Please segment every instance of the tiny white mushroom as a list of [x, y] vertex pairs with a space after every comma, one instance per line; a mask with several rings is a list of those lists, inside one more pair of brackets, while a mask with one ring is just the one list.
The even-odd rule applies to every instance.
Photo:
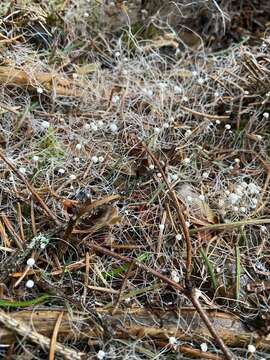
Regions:
[[33, 258], [29, 258], [27, 261], [27, 265], [30, 267], [34, 266], [35, 262], [35, 259]]
[[28, 280], [27, 281], [25, 285], [27, 288], [33, 288], [34, 286], [34, 281], [30, 279]]

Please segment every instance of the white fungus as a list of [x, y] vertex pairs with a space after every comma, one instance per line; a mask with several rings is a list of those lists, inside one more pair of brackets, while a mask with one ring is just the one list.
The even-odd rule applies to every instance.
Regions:
[[230, 202], [230, 203], [234, 205], [235, 204], [239, 201], [239, 196], [235, 193], [230, 193], [228, 197]]
[[208, 348], [207, 343], [201, 343], [200, 346], [202, 352], [207, 352]]
[[148, 97], [152, 97], [153, 95], [153, 91], [151, 89], [143, 88], [142, 91], [144, 94], [145, 95]]
[[180, 278], [177, 272], [178, 271], [173, 270], [171, 273], [171, 276], [172, 280], [178, 283], [180, 282]]
[[176, 181], [178, 179], [178, 175], [176, 174], [171, 174], [171, 176], [170, 176], [172, 180], [172, 181]]
[[165, 227], [165, 225], [163, 224], [159, 224], [159, 228], [161, 232], [164, 231]]
[[34, 281], [30, 279], [28, 280], [27, 281], [25, 285], [27, 288], [33, 288], [34, 286]]
[[260, 189], [257, 185], [253, 183], [249, 183], [247, 187], [248, 192], [251, 194], [258, 194], [260, 193]]
[[116, 95], [115, 94], [112, 98], [112, 103], [114, 104], [118, 104], [120, 100], [120, 96]]
[[35, 259], [33, 258], [29, 258], [27, 261], [27, 265], [30, 267], [34, 266], [35, 262]]
[[99, 360], [103, 360], [105, 358], [106, 354], [103, 350], [99, 350], [97, 354], [97, 359]]
[[81, 150], [82, 149], [82, 145], [83, 144], [79, 143], [77, 144], [76, 145], [76, 150]]
[[182, 239], [182, 235], [179, 233], [177, 233], [175, 237], [176, 240], [179, 241]]
[[97, 131], [98, 130], [98, 126], [93, 122], [91, 124], [90, 122], [90, 127], [92, 131]]
[[192, 134], [192, 130], [188, 129], [187, 131], [186, 129], [185, 136], [186, 137], [187, 137], [191, 135]]
[[150, 170], [153, 170], [155, 168], [154, 164], [150, 164], [149, 167]]
[[171, 345], [175, 345], [177, 343], [177, 339], [174, 337], [169, 337], [169, 344]]
[[111, 123], [110, 125], [110, 129], [113, 133], [117, 132], [118, 128], [116, 124], [115, 123]]
[[43, 93], [43, 89], [40, 87], [39, 87], [36, 89], [38, 94], [42, 94]]
[[248, 346], [248, 352], [251, 353], [255, 353], [256, 351], [256, 347], [254, 345], [250, 344]]
[[44, 129], [48, 129], [50, 127], [50, 123], [47, 121], [42, 121], [41, 125]]
[[98, 163], [99, 159], [97, 156], [92, 156], [91, 160], [93, 161], [91, 162]]
[[104, 124], [102, 120], [98, 120], [100, 121], [97, 121], [97, 125], [100, 129], [101, 128], [105, 125]]
[[184, 164], [189, 164], [190, 162], [190, 158], [184, 158], [183, 160]]
[[58, 169], [58, 173], [62, 175], [63, 173], [64, 175], [65, 171], [63, 168], [59, 168], [61, 169]]
[[182, 98], [183, 102], [188, 102], [189, 100], [189, 98], [187, 96], [183, 96]]
[[39, 156], [36, 155], [32, 157], [32, 161], [35, 162], [39, 161]]
[[209, 175], [208, 172], [203, 172], [202, 175], [203, 178], [206, 179], [207, 179]]
[[72, 174], [69, 176], [70, 180], [72, 180], [72, 181], [76, 179], [76, 175]]
[[226, 124], [225, 127], [226, 130], [230, 130], [231, 129], [231, 125], [230, 124]]
[[197, 82], [198, 82], [199, 85], [202, 85], [204, 83], [204, 79], [202, 78], [198, 78]]
[[269, 119], [269, 113], [268, 112], [264, 112], [263, 115], [263, 116], [265, 119]]
[[174, 85], [174, 92], [177, 94], [181, 94], [182, 92], [182, 88], [180, 86], [176, 85], [175, 87]]
[[26, 168], [24, 167], [20, 167], [19, 170], [20, 173], [24, 175], [25, 173], [26, 175]]

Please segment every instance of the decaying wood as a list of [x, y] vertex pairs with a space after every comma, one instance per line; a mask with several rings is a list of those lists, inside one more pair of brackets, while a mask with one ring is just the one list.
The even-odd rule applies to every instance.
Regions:
[[[32, 342], [41, 346], [48, 350], [50, 349], [50, 345], [51, 341], [48, 337], [38, 332], [30, 326], [25, 322], [19, 321], [16, 317], [6, 313], [4, 311], [0, 311], [0, 321], [5, 327], [18, 334], [32, 341]], [[85, 354], [76, 351], [59, 343], [55, 343], [54, 350], [57, 353], [62, 356], [63, 359], [72, 360], [81, 360]]]
[[36, 88], [39, 87], [47, 89], [45, 90], [54, 91], [57, 95], [66, 96], [82, 96], [82, 87], [80, 83], [74, 81], [55, 73], [37, 72], [33, 71], [32, 73], [10, 66], [0, 66], [0, 84], [4, 84], [6, 86], [19, 86]]
[[[130, 337], [135, 338], [149, 337], [156, 341], [164, 341], [168, 342], [169, 337], [174, 337], [182, 341], [189, 341], [201, 343], [203, 339], [213, 341], [212, 337], [197, 313], [193, 308], [183, 308], [176, 311], [164, 311], [156, 309], [155, 312], [139, 308], [128, 309], [124, 310], [118, 309], [112, 317], [110, 309], [99, 308], [95, 310], [103, 317], [106, 318], [106, 323], [114, 333], [113, 335], [119, 338], [126, 338]], [[52, 336], [55, 324], [61, 313], [64, 312], [58, 331], [58, 338], [60, 343], [61, 338], [78, 340], [87, 339], [95, 340], [102, 335], [100, 330], [89, 320], [87, 314], [77, 313], [68, 314], [65, 310], [61, 309], [55, 311], [38, 310], [32, 311], [26, 310], [9, 314], [13, 319], [26, 325], [38, 333], [48, 337]], [[258, 349], [270, 350], [270, 339], [264, 338], [260, 338], [257, 333], [248, 331], [238, 317], [230, 314], [208, 309], [206, 312], [219, 335], [226, 345], [234, 347], [245, 346], [255, 341]], [[8, 344], [14, 342], [15, 338], [14, 330], [7, 326], [0, 328], [0, 338], [2, 344]]]

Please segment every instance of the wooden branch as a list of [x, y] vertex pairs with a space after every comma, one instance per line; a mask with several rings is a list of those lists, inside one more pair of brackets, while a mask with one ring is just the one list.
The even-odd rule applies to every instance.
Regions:
[[[50, 347], [51, 340], [46, 336], [41, 334], [24, 322], [20, 321], [16, 317], [6, 313], [4, 311], [0, 311], [0, 321], [6, 328], [10, 330], [14, 333], [18, 334], [28, 339], [34, 343], [42, 346], [49, 351]], [[76, 351], [57, 342], [54, 345], [54, 351], [60, 355], [65, 359], [70, 360], [81, 360], [85, 354]]]
[[[114, 332], [115, 336], [122, 339], [131, 337], [137, 339], [145, 337], [149, 337], [156, 341], [169, 343], [168, 339], [172, 336], [181, 341], [191, 342], [200, 344], [203, 338], [213, 342], [213, 338], [198, 313], [196, 309], [186, 307], [174, 311], [170, 310], [166, 311], [158, 309], [154, 312], [140, 308], [118, 309], [112, 317], [111, 313], [111, 309], [97, 308], [96, 310], [101, 316], [106, 318], [106, 322]], [[85, 318], [82, 313], [72, 312], [72, 315], [68, 314], [65, 309], [59, 309], [56, 311], [52, 310], [28, 310], [10, 313], [8, 317], [13, 319], [17, 323], [23, 323], [28, 329], [30, 334], [32, 330], [46, 337], [51, 337], [55, 328], [55, 324], [61, 313], [63, 313], [58, 331], [58, 342], [62, 338], [89, 341], [86, 339], [98, 340], [102, 334], [99, 325], [93, 323], [89, 324], [87, 313]], [[255, 332], [249, 332], [237, 316], [222, 312], [215, 309], [205, 309], [204, 310], [221, 338], [227, 346], [236, 347], [246, 347], [255, 340], [257, 348], [266, 351], [270, 351], [270, 340], [265, 337], [261, 337]], [[2, 344], [9, 344], [14, 342], [16, 333], [22, 335], [22, 333], [11, 327], [5, 321], [0, 329], [0, 338]], [[32, 341], [34, 339], [27, 337]], [[0, 321], [5, 318], [1, 317]]]

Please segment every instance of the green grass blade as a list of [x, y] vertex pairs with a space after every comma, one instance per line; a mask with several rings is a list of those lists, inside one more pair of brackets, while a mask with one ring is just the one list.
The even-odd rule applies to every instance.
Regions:
[[44, 301], [50, 297], [50, 295], [48, 294], [44, 294], [42, 295], [37, 297], [29, 300], [21, 301], [16, 301], [6, 300], [0, 299], [0, 307], [15, 307], [13, 308], [22, 307], [26, 307], [30, 306], [35, 305]]
[[239, 300], [240, 294], [240, 286], [241, 268], [240, 251], [239, 247], [237, 244], [235, 247], [235, 270], [236, 268], [235, 274], [236, 278], [235, 279], [236, 283], [235, 288], [235, 296], [237, 300]]
[[[129, 264], [124, 264], [107, 272], [102, 273], [102, 274], [105, 278], [108, 277], [113, 277], [126, 271], [127, 271]], [[149, 258], [149, 252], [144, 252], [135, 259], [138, 261], [143, 261]]]
[[204, 263], [206, 267], [211, 280], [211, 286], [215, 291], [217, 288], [217, 281], [215, 275], [214, 269], [211, 262], [210, 261], [203, 248], [201, 248], [200, 251], [200, 253], [203, 259]]

